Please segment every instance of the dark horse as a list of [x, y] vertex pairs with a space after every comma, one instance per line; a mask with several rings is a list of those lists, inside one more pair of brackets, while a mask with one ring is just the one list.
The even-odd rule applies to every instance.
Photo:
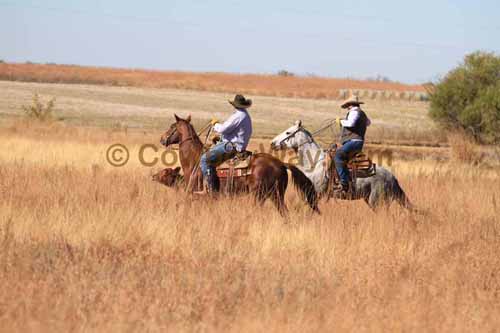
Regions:
[[[284, 163], [272, 155], [261, 153], [257, 153], [252, 155], [249, 165], [249, 175], [244, 178], [246, 183], [245, 190], [253, 193], [256, 201], [261, 205], [269, 198], [271, 199], [282, 216], [286, 215], [288, 211], [284, 200], [284, 196], [288, 185], [288, 178], [287, 169], [291, 171], [293, 182], [301, 195], [315, 212], [320, 213], [317, 204], [317, 194], [311, 181], [295, 166]], [[199, 162], [204, 149], [203, 144], [192, 125], [190, 116], [186, 119], [182, 119], [175, 115], [176, 122], [172, 124], [166, 132], [161, 137], [160, 143], [166, 147], [175, 144], [179, 144], [179, 155], [180, 163], [182, 167], [187, 191], [191, 192], [195, 190], [201, 189], [203, 176], [199, 167]]]

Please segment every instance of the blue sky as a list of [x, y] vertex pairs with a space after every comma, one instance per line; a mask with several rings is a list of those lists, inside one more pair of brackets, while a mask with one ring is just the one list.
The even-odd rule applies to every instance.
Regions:
[[148, 1], [90, 0], [0, 1], [0, 59], [18, 62], [30, 61], [88, 65], [194, 71], [217, 71], [247, 73], [274, 73], [283, 68], [299, 74], [312, 73], [321, 76], [364, 78], [381, 74], [395, 80], [412, 83], [436, 79], [458, 64], [466, 54], [476, 50], [500, 52], [500, 23], [497, 18], [500, 11], [500, 2], [491, 0], [477, 1], [457, 1], [423, 0], [408, 2], [392, 0], [368, 1], [339, 1], [255, 0], [251, 1], [231, 0], [224, 1], [178, 0]]

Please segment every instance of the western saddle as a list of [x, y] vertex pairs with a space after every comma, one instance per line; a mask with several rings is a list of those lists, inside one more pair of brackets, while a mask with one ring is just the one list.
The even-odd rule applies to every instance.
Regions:
[[[249, 151], [244, 151], [239, 153], [238, 153], [232, 158], [224, 162], [216, 168], [217, 175], [220, 180], [225, 180], [226, 186], [232, 186], [233, 181], [249, 176], [249, 165], [253, 153]], [[376, 165], [365, 153], [361, 152], [348, 156], [348, 166], [350, 177], [350, 192], [347, 199], [353, 199], [357, 198], [355, 191], [355, 186], [357, 179], [371, 177], [376, 174]], [[329, 182], [328, 199], [334, 195], [334, 189], [338, 187], [340, 183], [338, 174], [335, 165], [334, 157], [338, 146], [334, 143], [327, 151], [330, 160], [328, 172], [329, 178]]]
[[250, 151], [242, 151], [244, 152], [239, 152], [232, 158], [224, 162], [216, 168], [217, 172], [217, 176], [221, 179], [225, 178], [232, 179], [242, 177], [246, 177], [248, 174], [248, 170], [251, 158], [253, 153]]
[[[374, 176], [376, 173], [376, 164], [363, 152], [352, 154], [348, 155], [348, 161], [347, 166], [349, 171], [350, 181], [349, 191], [347, 199], [352, 200], [357, 198], [357, 194], [355, 191], [356, 182], [358, 178], [368, 178]], [[335, 163], [335, 156], [337, 149], [337, 145], [333, 144], [327, 151], [330, 159], [328, 174], [329, 175], [328, 198], [334, 197], [334, 190], [339, 187], [340, 183]]]

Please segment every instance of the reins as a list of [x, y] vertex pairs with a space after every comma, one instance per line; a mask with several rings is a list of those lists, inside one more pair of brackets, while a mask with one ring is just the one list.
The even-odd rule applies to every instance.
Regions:
[[311, 136], [314, 136], [324, 131], [329, 128], [334, 124], [335, 120], [331, 121], [326, 125], [317, 130], [312, 133], [311, 132]]
[[[210, 122], [197, 134], [199, 139], [200, 135], [208, 129], [210, 129], [209, 130], [205, 139], [205, 143], [202, 146], [202, 152], [199, 157], [191, 173], [188, 184], [186, 184], [186, 188], [188, 191], [191, 190], [192, 184], [192, 180], [197, 172], [198, 171], [203, 153], [203, 149], [212, 131], [213, 127], [212, 125], [211, 127], [211, 122]], [[189, 140], [194, 140], [192, 133], [194, 127], [190, 126], [190, 131], [191, 136], [182, 141], [179, 145], [179, 148], [182, 143], [183, 143]]]
[[[201, 131], [197, 134], [199, 138], [209, 127], [211, 129], [207, 135], [207, 137], [205, 140], [205, 144], [210, 134], [212, 129], [211, 126], [211, 122], [209, 122], [200, 130]], [[187, 138], [179, 142], [179, 147], [184, 143], [187, 141], [193, 140], [194, 139], [192, 133], [190, 133], [191, 135]], [[170, 134], [165, 141], [167, 141], [177, 132], [177, 128], [175, 126], [175, 129]]]
[[[329, 128], [333, 125], [335, 121], [333, 121], [335, 120], [331, 121], [327, 124], [319, 129], [311, 133], [307, 133], [309, 134], [309, 138], [307, 142], [304, 142], [297, 146], [297, 148], [298, 148], [306, 144], [314, 142], [313, 137], [314, 136], [324, 131]], [[301, 125], [297, 130], [292, 133], [280, 141], [280, 145], [286, 141], [287, 140], [295, 136], [299, 131], [303, 129], [306, 130]]]
[[[334, 162], [331, 153], [331, 149], [326, 150], [322, 148], [315, 141], [313, 136], [318, 134], [322, 132], [331, 127], [334, 123], [334, 121], [329, 122], [329, 123], [317, 130], [312, 133], [308, 132], [305, 128], [301, 126], [295, 131], [282, 140], [281, 139], [280, 144], [294, 136], [300, 131], [304, 131], [308, 137], [307, 141], [303, 142], [296, 147], [297, 151], [301, 147], [306, 144], [315, 143], [319, 146], [319, 148], [326, 155], [322, 158], [315, 162], [316, 166], [318, 162], [322, 162], [325, 166], [323, 177], [327, 178], [326, 179], [327, 192], [329, 193], [331, 187], [334, 181], [334, 177], [332, 169], [332, 166], [334, 166]], [[328, 200], [330, 199], [330, 195], [328, 193]]]
[[[185, 143], [189, 141], [194, 141], [196, 134], [199, 140], [199, 138], [208, 128], [209, 130], [205, 139], [205, 144], [202, 143], [202, 153], [207, 141], [209, 137], [212, 132], [213, 126], [211, 126], [211, 122], [208, 122], [200, 131], [199, 133], [196, 133], [192, 125], [189, 124], [188, 128], [189, 132], [189, 136], [178, 143], [179, 148]], [[190, 189], [194, 175], [195, 175], [199, 168], [200, 163], [202, 154], [201, 154], [196, 162], [191, 174], [189, 181], [186, 185], [186, 189]], [[169, 141], [172, 136], [178, 131], [175, 122], [171, 128], [174, 129], [165, 140], [165, 142]], [[173, 128], [174, 124], [176, 128]], [[201, 144], [201, 139], [200, 142]]]
[[189, 141], [193, 140], [193, 137], [189, 137], [183, 140], [179, 143], [179, 147], [186, 142]]

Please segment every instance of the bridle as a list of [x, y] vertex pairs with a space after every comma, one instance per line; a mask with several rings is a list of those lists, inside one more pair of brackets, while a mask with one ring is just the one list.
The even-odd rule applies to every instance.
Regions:
[[[185, 139], [180, 141], [179, 143], [179, 147], [180, 149], [181, 145], [188, 141], [190, 141], [194, 140], [193, 129], [193, 127], [189, 125], [188, 126], [189, 136]], [[177, 126], [176, 129], [175, 131], [177, 131]]]
[[[199, 134], [196, 134], [195, 130], [189, 123], [188, 128], [188, 132], [189, 136], [179, 142], [179, 148], [185, 143], [189, 141], [195, 141], [195, 137], [199, 139], [199, 136], [210, 126], [209, 122], [201, 131]], [[185, 183], [185, 188], [189, 190], [191, 187], [192, 181], [195, 175], [198, 171], [202, 155], [201, 153], [198, 160], [192, 169], [188, 183]], [[172, 131], [165, 140], [159, 140], [164, 146], [171, 139], [174, 134], [178, 132], [177, 126], [178, 122], [172, 124], [170, 128]], [[205, 144], [211, 132], [212, 127], [210, 127], [210, 130], [207, 135], [205, 142]], [[198, 140], [201, 146], [202, 151], [203, 149], [203, 143]]]
[[[293, 137], [299, 132], [305, 130], [302, 126], [298, 126], [297, 130], [296, 130], [280, 141], [278, 145], [283, 146], [285, 142], [286, 141]], [[308, 139], [306, 142], [302, 142], [300, 145], [296, 145], [298, 146], [293, 148], [296, 149], [306, 144], [314, 142], [311, 135], [307, 135]]]
[[179, 142], [179, 147], [180, 147], [185, 143], [188, 141], [192, 141], [194, 139], [192, 135], [189, 136], [189, 137]]
[[[304, 142], [303, 142], [295, 147], [292, 148], [297, 152], [299, 148], [307, 144], [309, 144], [313, 143], [319, 146], [318, 148], [325, 153], [325, 149], [324, 151], [314, 140], [313, 135], [304, 128], [305, 127], [299, 126], [298, 126], [297, 130], [296, 130], [283, 139], [279, 142], [280, 146], [283, 146], [284, 142], [295, 136], [298, 132], [303, 131], [307, 138], [308, 139]], [[317, 158], [319, 159], [315, 161], [315, 165], [316, 165], [320, 162], [325, 163], [325, 159], [327, 155], [323, 155], [323, 157]], [[325, 168], [325, 174], [328, 178], [328, 171], [329, 167]], [[318, 133], [324, 130], [324, 128], [323, 128], [319, 130], [314, 132], [314, 133]]]
[[307, 142], [303, 142], [295, 148], [297, 149], [303, 145], [314, 142], [313, 137], [314, 136], [322, 132], [331, 127], [334, 123], [334, 121], [331, 121], [324, 126], [317, 130], [312, 133], [310, 133], [304, 128], [302, 126], [298, 126], [297, 130], [292, 133], [283, 139], [278, 143], [281, 147], [285, 141], [291, 138], [296, 135], [299, 131], [303, 130], [307, 132], [308, 140]]
[[[178, 132], [177, 128], [177, 124], [173, 124], [171, 127], [171, 130], [173, 127], [173, 130], [169, 135], [162, 143], [164, 145], [166, 145], [173, 135]], [[184, 139], [179, 142], [179, 147], [186, 142], [194, 139], [192, 132], [192, 129], [189, 127], [188, 126], [190, 134], [189, 137], [188, 137]]]
[[168, 141], [170, 140], [172, 136], [176, 133], [177, 129], [176, 127], [176, 123], [175, 123], [171, 125], [170, 128], [172, 131], [165, 140], [161, 139], [160, 142], [161, 144], [166, 146]]

